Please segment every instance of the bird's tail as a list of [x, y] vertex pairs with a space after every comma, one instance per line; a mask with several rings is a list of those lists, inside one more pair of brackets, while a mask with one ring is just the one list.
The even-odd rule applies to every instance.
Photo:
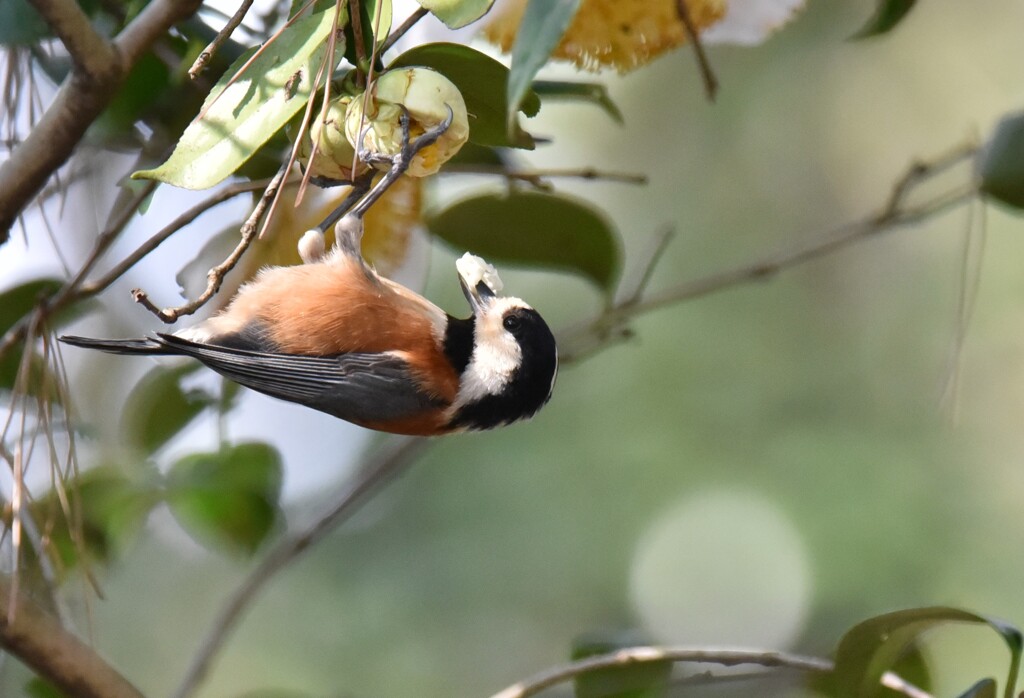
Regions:
[[162, 355], [178, 353], [171, 348], [155, 339], [147, 338], [117, 340], [97, 339], [65, 335], [58, 338], [60, 342], [74, 346], [98, 350], [110, 353], [134, 355]]

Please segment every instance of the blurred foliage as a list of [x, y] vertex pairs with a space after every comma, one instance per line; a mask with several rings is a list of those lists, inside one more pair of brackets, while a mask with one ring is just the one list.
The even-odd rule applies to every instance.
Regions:
[[[204, 695], [235, 695], [257, 685], [282, 685], [266, 695], [472, 695], [564, 658], [569, 639], [593, 628], [635, 625], [631, 562], [655, 514], [683, 498], [718, 489], [754, 491], [796, 524], [815, 582], [800, 637], [778, 640], [823, 655], [843, 628], [834, 674], [808, 683], [817, 694], [841, 697], [884, 695], [877, 678], [891, 669], [925, 687], [974, 684], [963, 696], [996, 696], [999, 682], [976, 678], [1005, 671], [1004, 695], [1012, 696], [1021, 653], [1021, 633], [1011, 626], [943, 603], [1022, 615], [1019, 556], [1006, 554], [1006, 531], [1019, 529], [1019, 444], [998, 431], [1001, 419], [1019, 433], [1020, 406], [1011, 398], [994, 409], [975, 393], [964, 400], [979, 416], [953, 436], [936, 425], [930, 384], [944, 369], [950, 282], [936, 270], [950, 246], [917, 238], [909, 254], [896, 242], [803, 270], [770, 290], [738, 291], [634, 323], [643, 345], [611, 349], [562, 377], [554, 403], [535, 424], [448, 441], [261, 601]], [[860, 8], [812, 7], [802, 28], [749, 55], [724, 51], [714, 56], [728, 89], [712, 112], [679, 75], [691, 56], [660, 63], [636, 83], [535, 80], [581, 3], [532, 0], [509, 68], [478, 50], [451, 43], [422, 43], [386, 64], [432, 66], [459, 86], [471, 115], [471, 142], [457, 162], [511, 169], [510, 151], [543, 144], [517, 121], [563, 101], [571, 117], [538, 122], [575, 150], [534, 153], [542, 164], [580, 158], [659, 172], [650, 192], [621, 194], [600, 186], [584, 195], [571, 183], [555, 194], [523, 190], [440, 198], [425, 220], [432, 234], [458, 250], [470, 248], [502, 264], [577, 274], [612, 297], [628, 251], [665, 218], [678, 221], [688, 236], [656, 272], [667, 284], [765, 248], [767, 230], [817, 228], [863, 214], [906, 158], [944, 141], [917, 115], [887, 144], [894, 162], [860, 164], [888, 128], [872, 120], [880, 104], [934, 114], [933, 93], [889, 64], [920, 76], [913, 61], [939, 66], [931, 36], [912, 35], [910, 59], [878, 42], [838, 47]], [[65, 481], [71, 511], [51, 489], [29, 506], [63, 581], [86, 562], [103, 563], [110, 603], [99, 605], [102, 648], [157, 694], [173, 683], [205, 620], [241, 572], [234, 560], [254, 555], [285, 525], [281, 491], [287, 470], [328, 469], [353, 433], [310, 417], [270, 419], [274, 439], [303, 441], [316, 463], [285, 456], [276, 444], [227, 438], [225, 425], [241, 402], [232, 383], [218, 393], [195, 386], [195, 366], [159, 366], [138, 379], [127, 399], [76, 397], [87, 421], [123, 413], [118, 446], [86, 439], [91, 467]], [[89, 136], [103, 148], [135, 147], [143, 168], [185, 130], [172, 159], [149, 174], [185, 186], [205, 186], [231, 175], [266, 176], [289, 146], [280, 129], [317, 93], [310, 89], [272, 115], [263, 110], [301, 68], [308, 78], [330, 26], [323, 16], [296, 21], [254, 67], [255, 86], [234, 102], [212, 103], [205, 87], [184, 77], [185, 69], [214, 33], [204, 21], [187, 21], [139, 63]], [[1024, 116], [1010, 111], [987, 139], [972, 175], [988, 199], [1024, 208]], [[978, 307], [976, 365], [1021, 341], [1011, 328], [1023, 288], [1015, 275]], [[576, 696], [660, 697], [673, 669], [659, 663], [583, 675], [575, 681]], [[999, 22], [935, 3], [912, 28], [983, 52]], [[534, 304], [566, 324], [594, 312], [594, 294], [541, 275], [516, 277]], [[1010, 648], [1010, 669], [996, 647], [981, 646], [988, 665], [959, 646], [954, 660], [929, 653], [936, 627], [957, 623], [994, 629]], [[0, 44], [30, 44], [50, 36], [28, 3], [6, 0], [0, 6]], [[0, 335], [62, 283], [46, 277], [0, 293]], [[752, 629], [758, 621], [759, 578], [709, 580], [722, 598], [742, 588], [735, 610]], [[914, 2], [881, 0], [857, 37], [885, 34], [901, 24]], [[473, 20], [491, 5], [487, 0], [421, 2], [450, 27]], [[251, 53], [229, 40], [204, 76], [225, 87]], [[188, 557], [156, 514], [165, 508], [191, 538], [218, 555]], [[993, 376], [976, 369], [972, 377], [990, 389], [1020, 382], [1005, 356]], [[322, 483], [289, 507], [306, 520], [330, 499]], [[27, 386], [54, 386], [44, 356], [32, 349]], [[12, 351], [0, 358], [0, 390], [11, 391], [23, 362]], [[588, 641], [573, 646], [574, 659], [611, 651], [624, 644]], [[945, 35], [928, 11], [980, 23]], [[943, 67], [943, 105], [957, 89], [953, 64]], [[202, 446], [196, 430], [217, 420], [216, 446]], [[1000, 260], [1018, 260], [1021, 247], [1000, 239]], [[239, 146], [229, 159], [213, 151], [211, 137]], [[628, 125], [613, 138], [600, 137], [608, 117]], [[364, 34], [364, 55], [385, 40], [383, 32]], [[56, 695], [35, 679], [24, 690], [33, 697]], [[344, 55], [357, 62], [355, 35], [349, 26]], [[360, 3], [363, 28], [370, 26], [376, 4]], [[137, 6], [102, 20], [121, 27]], [[43, 68], [59, 79], [68, 66], [51, 60]], [[210, 110], [187, 131], [205, 96]], [[385, 27], [392, 25], [391, 3], [381, 0]], [[993, 97], [984, 118], [1008, 107]], [[162, 628], [139, 644], [137, 629]], [[863, 132], [849, 127], [858, 118], [874, 124]], [[111, 11], [86, 2], [90, 17]], [[855, 621], [898, 605], [911, 608]], [[153, 138], [141, 148], [136, 128]], [[328, 482], [348, 470], [319, 474]]]
[[858, 39], [875, 36], [886, 33], [894, 29], [906, 16], [916, 4], [916, 0], [877, 0], [877, 5], [875, 13], [868, 21], [852, 38]]

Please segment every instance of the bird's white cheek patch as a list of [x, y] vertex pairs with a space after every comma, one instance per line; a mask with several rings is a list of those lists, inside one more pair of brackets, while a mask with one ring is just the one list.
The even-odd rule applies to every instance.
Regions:
[[521, 351], [517, 343], [510, 337], [508, 342], [489, 342], [485, 344], [478, 344], [464, 373], [457, 402], [460, 405], [469, 404], [490, 395], [498, 395], [510, 381], [521, 360]]

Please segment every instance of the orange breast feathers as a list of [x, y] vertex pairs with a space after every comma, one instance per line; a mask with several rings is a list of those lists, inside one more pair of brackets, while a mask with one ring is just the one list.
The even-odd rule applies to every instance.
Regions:
[[273, 267], [263, 270], [254, 282], [245, 285], [227, 308], [214, 320], [219, 330], [238, 329], [247, 322], [255, 321], [264, 325], [269, 337], [281, 351], [292, 354], [324, 356], [355, 352], [397, 352], [406, 360], [433, 396], [450, 402], [456, 397], [459, 379], [442, 351], [447, 315], [434, 304], [400, 285], [369, 272], [356, 260], [341, 254], [333, 254], [319, 262], [289, 267]]

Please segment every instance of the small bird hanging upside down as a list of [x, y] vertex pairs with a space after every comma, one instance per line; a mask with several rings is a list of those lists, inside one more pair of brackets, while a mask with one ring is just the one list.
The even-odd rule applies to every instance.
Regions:
[[468, 253], [457, 264], [460, 283], [473, 313], [466, 319], [454, 318], [420, 295], [379, 275], [363, 261], [360, 249], [363, 213], [399, 175], [403, 163], [434, 134], [428, 132], [397, 157], [385, 179], [336, 224], [336, 247], [324, 255], [306, 237], [300, 245], [306, 265], [267, 268], [242, 288], [222, 312], [192, 327], [142, 339], [110, 340], [63, 336], [64, 343], [119, 354], [191, 356], [220, 374], [254, 390], [312, 408], [368, 428], [395, 433], [426, 436], [497, 427], [533, 416], [550, 398], [557, 371], [557, 351], [554, 336], [539, 313], [519, 298], [497, 296], [501, 288], [493, 268]]

